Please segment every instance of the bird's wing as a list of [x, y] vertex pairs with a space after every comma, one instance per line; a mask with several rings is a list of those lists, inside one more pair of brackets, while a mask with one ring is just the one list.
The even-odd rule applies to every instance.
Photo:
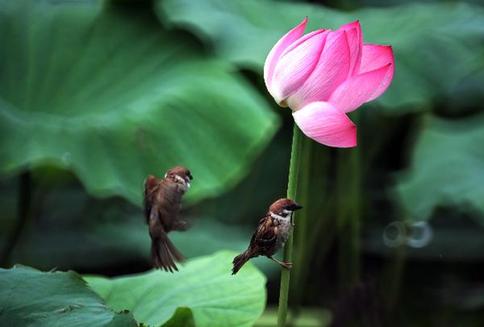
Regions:
[[274, 246], [277, 241], [277, 236], [278, 228], [274, 224], [272, 217], [266, 216], [260, 220], [256, 231], [253, 235], [251, 241], [251, 245], [255, 245], [259, 247], [266, 248]]
[[144, 211], [146, 222], [149, 223], [150, 215], [153, 204], [154, 196], [161, 180], [152, 175], [149, 175], [146, 179], [144, 185]]
[[155, 267], [171, 272], [178, 271], [178, 269], [175, 262], [183, 261], [183, 256], [175, 247], [168, 237], [164, 227], [158, 215], [159, 213], [155, 206], [151, 214], [148, 222], [150, 235], [152, 240], [151, 250], [153, 263]]

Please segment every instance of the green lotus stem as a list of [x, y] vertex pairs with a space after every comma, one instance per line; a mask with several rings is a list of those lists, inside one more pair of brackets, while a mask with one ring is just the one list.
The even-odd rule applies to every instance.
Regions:
[[339, 212], [337, 223], [338, 223], [339, 251], [338, 257], [340, 288], [341, 292], [346, 292], [354, 287], [359, 282], [360, 276], [360, 233], [361, 225], [360, 221], [361, 183], [360, 160], [358, 148], [343, 152], [340, 152], [338, 156], [338, 191], [339, 204], [338, 208]]
[[[297, 203], [298, 176], [299, 168], [301, 160], [300, 160], [303, 136], [298, 127], [294, 125], [289, 171], [287, 193], [287, 197], [296, 201]], [[290, 270], [283, 268], [281, 272], [279, 303], [278, 312], [278, 321], [277, 326], [282, 327], [286, 325], [286, 321], [288, 308], [290, 277]], [[293, 236], [290, 235], [284, 248], [283, 261], [288, 262], [292, 262], [292, 256]], [[295, 216], [297, 211], [293, 213], [293, 218], [296, 222]]]

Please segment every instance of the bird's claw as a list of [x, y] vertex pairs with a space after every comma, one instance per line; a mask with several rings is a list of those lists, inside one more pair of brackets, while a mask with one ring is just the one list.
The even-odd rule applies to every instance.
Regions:
[[274, 261], [280, 265], [281, 266], [287, 269], [291, 269], [292, 268], [292, 264], [291, 262], [287, 262], [281, 261], [276, 259], [271, 256], [268, 256], [268, 258]]
[[289, 270], [292, 268], [293, 264], [290, 262], [282, 262], [281, 265], [285, 268]]

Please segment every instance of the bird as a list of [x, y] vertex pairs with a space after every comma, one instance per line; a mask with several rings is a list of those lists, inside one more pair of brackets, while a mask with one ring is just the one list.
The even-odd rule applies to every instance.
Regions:
[[149, 227], [149, 232], [151, 239], [151, 255], [154, 267], [172, 272], [179, 271], [175, 262], [181, 262], [184, 258], [168, 237], [168, 233], [173, 230], [182, 231], [186, 230], [188, 226], [187, 222], [180, 218], [181, 203], [183, 195], [187, 192], [190, 187], [190, 183], [193, 179], [191, 172], [186, 168], [182, 166], [175, 166], [167, 171], [163, 178], [158, 178], [152, 175], [147, 176], [144, 185], [144, 213], [146, 221]]
[[291, 199], [285, 198], [281, 198], [271, 204], [266, 215], [260, 220], [258, 226], [251, 239], [248, 248], [242, 253], [233, 259], [233, 264], [232, 275], [235, 275], [249, 259], [259, 256], [265, 256], [274, 261], [283, 267], [289, 269], [292, 267], [292, 263], [280, 261], [272, 256], [283, 247], [289, 236], [294, 225], [292, 221], [292, 216], [293, 212], [303, 207]]

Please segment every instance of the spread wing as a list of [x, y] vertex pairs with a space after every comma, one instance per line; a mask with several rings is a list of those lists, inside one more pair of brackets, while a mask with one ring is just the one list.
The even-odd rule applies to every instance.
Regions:
[[266, 216], [260, 220], [258, 227], [256, 231], [253, 235], [250, 243], [252, 247], [261, 248], [272, 248], [276, 245], [278, 233], [278, 227], [274, 224], [274, 220], [270, 216]]
[[146, 222], [149, 223], [150, 214], [153, 203], [153, 199], [159, 184], [162, 180], [152, 175], [149, 175], [146, 179], [144, 185], [144, 211]]

